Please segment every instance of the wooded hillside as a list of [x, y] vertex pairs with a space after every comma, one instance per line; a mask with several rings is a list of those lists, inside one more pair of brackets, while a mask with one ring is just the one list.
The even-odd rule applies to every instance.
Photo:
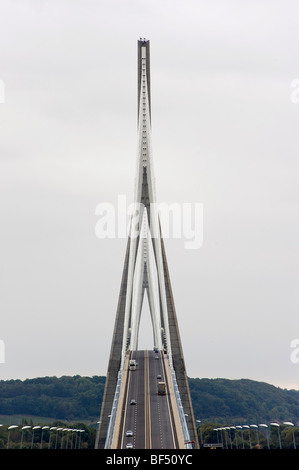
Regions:
[[[255, 422], [274, 420], [291, 420], [295, 423], [299, 423], [299, 391], [282, 389], [266, 383], [243, 379], [239, 380], [217, 379], [196, 379], [190, 378], [189, 382], [194, 412], [196, 419], [211, 421], [236, 423], [251, 420]], [[105, 377], [100, 376], [84, 377], [78, 376], [46, 377], [23, 380], [14, 380], [0, 381], [0, 415], [27, 415], [49, 417], [54, 419], [98, 421], [100, 415], [101, 403], [104, 390]]]

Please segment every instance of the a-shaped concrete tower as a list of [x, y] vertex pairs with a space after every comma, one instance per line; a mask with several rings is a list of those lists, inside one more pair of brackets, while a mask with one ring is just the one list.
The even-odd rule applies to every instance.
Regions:
[[100, 422], [96, 442], [96, 448], [104, 448], [108, 430], [119, 374], [125, 366], [125, 359], [128, 351], [136, 351], [138, 347], [138, 339], [140, 320], [145, 290], [147, 294], [153, 329], [154, 347], [167, 356], [170, 368], [174, 371], [188, 431], [190, 441], [193, 441], [193, 447], [198, 447], [197, 435], [185, 366], [177, 319], [158, 213], [156, 208], [155, 185], [152, 157], [151, 130], [151, 98], [150, 75], [150, 44], [148, 40], [142, 39], [138, 41], [138, 154], [134, 203], [136, 204], [135, 212], [132, 216], [130, 234], [127, 245], [119, 298], [101, 413]]

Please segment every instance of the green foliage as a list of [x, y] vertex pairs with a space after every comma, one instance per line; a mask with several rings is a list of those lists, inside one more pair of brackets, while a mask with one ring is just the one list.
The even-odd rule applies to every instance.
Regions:
[[[282, 389], [266, 383], [243, 379], [239, 380], [217, 379], [190, 379], [189, 383], [195, 418], [203, 421], [216, 422], [226, 424], [257, 424], [277, 420], [281, 422], [286, 420], [294, 422], [297, 426], [299, 420], [299, 391]], [[36, 416], [42, 416], [52, 420], [56, 419], [71, 421], [76, 420], [94, 422], [99, 419], [105, 383], [105, 377], [96, 376], [90, 377], [82, 377], [77, 375], [72, 377], [68, 376], [56, 377], [45, 377], [23, 380], [14, 380], [0, 381], [0, 415]]]
[[77, 418], [82, 419], [98, 418], [100, 414], [101, 403], [105, 384], [105, 377], [96, 377], [64, 376], [59, 378], [55, 377], [49, 377], [29, 379], [23, 381], [17, 380], [0, 381], [0, 414], [5, 415], [21, 415], [48, 416], [52, 418], [72, 420]]
[[246, 421], [258, 422], [276, 420], [290, 420], [296, 422], [299, 418], [299, 391], [282, 389], [266, 383], [245, 379], [238, 380], [218, 379], [197, 379], [189, 379], [190, 390], [195, 417], [203, 420], [207, 420], [225, 422], [230, 421], [236, 423], [246, 423]]

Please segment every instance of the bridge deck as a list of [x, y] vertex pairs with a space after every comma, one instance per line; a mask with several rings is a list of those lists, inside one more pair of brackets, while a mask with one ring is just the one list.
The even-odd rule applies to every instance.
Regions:
[[[136, 351], [132, 353], [132, 359], [135, 359], [138, 364], [136, 370], [128, 372], [126, 388], [126, 394], [123, 407], [122, 428], [119, 433], [118, 447], [125, 448], [130, 443], [137, 449], [169, 449], [178, 448], [178, 443], [169, 393], [169, 387], [163, 359], [160, 352], [156, 353], [153, 351]], [[159, 381], [166, 382], [166, 395], [158, 395], [158, 390], [157, 386]], [[126, 436], [127, 431], [132, 431], [133, 436]], [[136, 400], [136, 404], [130, 404], [132, 400]], [[156, 378], [161, 374], [161, 379]]]

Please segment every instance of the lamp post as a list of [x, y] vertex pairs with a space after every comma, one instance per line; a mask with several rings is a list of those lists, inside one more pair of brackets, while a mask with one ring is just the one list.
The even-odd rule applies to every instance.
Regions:
[[292, 431], [293, 441], [294, 449], [296, 449], [296, 445], [294, 431], [294, 424], [291, 422], [289, 422], [287, 421], [282, 424], [290, 426], [292, 427]]
[[10, 430], [17, 428], [18, 428], [18, 425], [12, 425], [8, 427], [8, 431], [7, 444], [7, 450], [9, 447], [9, 442]]
[[218, 431], [220, 431], [220, 433], [222, 448], [224, 445], [223, 436], [222, 432], [223, 428], [218, 428]]
[[[61, 450], [63, 447], [63, 443], [64, 435], [62, 436], [61, 445]], [[63, 428], [62, 430], [63, 432], [67, 432], [68, 430], [68, 428]], [[66, 447], [67, 449], [67, 444]]]
[[76, 433], [75, 444], [75, 449], [77, 449], [78, 439], [78, 433], [81, 431], [79, 429], [75, 429]]
[[223, 431], [224, 431], [225, 441], [226, 450], [228, 448], [227, 437], [226, 429], [225, 427], [221, 427], [220, 430]]
[[268, 425], [264, 424], [260, 424], [259, 426], [264, 428], [266, 429], [267, 445], [268, 449], [270, 449], [269, 433]]
[[49, 433], [48, 450], [49, 448], [50, 450], [51, 442], [51, 431], [55, 430], [57, 427], [53, 426], [55, 427], [51, 427]]
[[216, 431], [217, 441], [218, 445], [219, 443], [218, 429], [219, 430], [218, 428], [214, 428], [213, 431]]
[[243, 450], [245, 447], [244, 442], [243, 429], [241, 425], [237, 425], [236, 428], [237, 429], [238, 429], [241, 431], [242, 445]]
[[232, 443], [231, 432], [231, 428], [229, 427], [225, 427], [226, 430], [229, 431], [230, 443], [230, 447], [232, 450]]
[[78, 447], [80, 450], [81, 446], [81, 436], [83, 432], [86, 432], [83, 430], [79, 430], [80, 434], [79, 435], [79, 447]]
[[258, 426], [254, 424], [253, 424], [249, 426], [256, 429], [257, 439], [257, 444], [259, 448], [259, 437], [258, 430]]
[[243, 425], [243, 428], [248, 429], [249, 439], [249, 444], [251, 450], [252, 448], [251, 440], [250, 431], [250, 426], [248, 425]]
[[237, 437], [236, 427], [234, 426], [232, 426], [229, 428], [235, 430], [235, 434], [236, 444], [236, 448], [238, 448]]
[[36, 429], [40, 429], [42, 427], [38, 425], [36, 427], [35, 425], [32, 429], [33, 431], [32, 436], [31, 449], [33, 448], [34, 438], [34, 432]]
[[198, 422], [198, 425], [200, 433], [200, 440], [202, 446], [203, 444], [203, 442], [202, 431], [200, 423], [201, 423], [201, 420], [197, 419], [196, 422], [197, 424]]
[[43, 433], [45, 429], [49, 429], [49, 426], [44, 426], [42, 427], [41, 440], [41, 444], [40, 448], [42, 449], [43, 441]]
[[74, 432], [78, 431], [76, 430], [78, 429], [71, 429], [71, 433], [72, 431], [71, 436], [71, 449], [73, 449], [73, 440]]
[[58, 432], [62, 430], [63, 429], [62, 427], [58, 427], [56, 430], [56, 436], [55, 445], [55, 449], [57, 449], [58, 437]]
[[67, 431], [67, 436], [66, 449], [68, 449], [69, 434], [71, 431], [72, 433], [72, 429], [68, 428]]
[[22, 430], [21, 436], [21, 440], [20, 449], [22, 449], [23, 443], [23, 434], [25, 429], [28, 429], [32, 427], [30, 425], [26, 425], [21, 428]]
[[280, 432], [280, 425], [278, 423], [274, 422], [273, 422], [269, 424], [276, 427], [277, 427], [278, 432], [279, 444], [280, 449], [282, 449], [281, 441]]

